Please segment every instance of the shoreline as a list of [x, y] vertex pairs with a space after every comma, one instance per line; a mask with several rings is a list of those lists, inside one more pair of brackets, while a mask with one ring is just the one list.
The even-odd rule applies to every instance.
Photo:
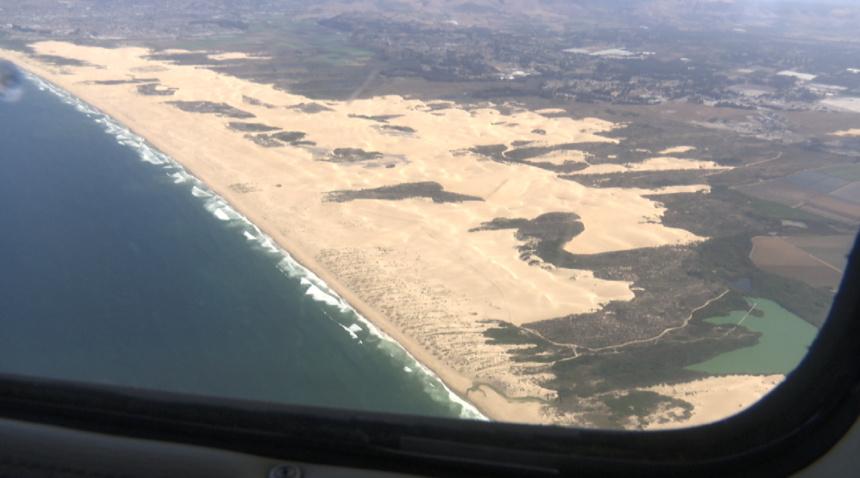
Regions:
[[[503, 114], [492, 102], [468, 108], [438, 107], [433, 103], [391, 95], [345, 102], [310, 99], [203, 68], [150, 59], [146, 48], [127, 47], [112, 49], [42, 41], [31, 45], [35, 53], [73, 59], [79, 64], [57, 67], [21, 52], [1, 51], [24, 69], [110, 116], [180, 165], [326, 285], [368, 323], [373, 325], [440, 380], [452, 393], [492, 420], [536, 424], [564, 424], [568, 417], [548, 404], [558, 400], [558, 391], [542, 386], [556, 376], [544, 361], [516, 361], [510, 350], [528, 346], [489, 341], [485, 332], [506, 322], [515, 326], [598, 310], [611, 301], [628, 301], [635, 296], [629, 281], [595, 278], [593, 271], [552, 267], [520, 256], [521, 241], [509, 230], [480, 230], [480, 226], [496, 219], [533, 218], [556, 212], [574, 212], [585, 227], [564, 249], [589, 254], [694, 242], [703, 239], [689, 232], [642, 219], [662, 216], [664, 208], [639, 189], [593, 189], [531, 165], [493, 162], [475, 148], [500, 143], [546, 145], [618, 141], [600, 135], [620, 126], [598, 118], [546, 117], [523, 108]], [[331, 192], [368, 190], [395, 185], [406, 186], [429, 182], [451, 196], [477, 198], [469, 201], [437, 201], [416, 193], [396, 200], [327, 201]], [[234, 118], [245, 118], [256, 131], [282, 130], [285, 135], [305, 138], [300, 144], [274, 141], [268, 134], [254, 135], [233, 128]], [[168, 95], [152, 95], [135, 87], [138, 74], [145, 75]], [[706, 188], [694, 185], [673, 187], [669, 193], [695, 192]], [[337, 151], [358, 151], [363, 154], [347, 158]], [[646, 163], [644, 167], [659, 170], [666, 165]], [[198, 111], [181, 105], [207, 105]], [[221, 220], [225, 212], [212, 211]]]
[[106, 110], [84, 94], [56, 81], [56, 76], [38, 66], [21, 60], [28, 57], [22, 55], [17, 62], [19, 68], [70, 95], [126, 128], [133, 134], [141, 138], [153, 148], [179, 165], [190, 175], [203, 184], [265, 235], [272, 239], [286, 255], [323, 282], [363, 319], [370, 323], [401, 348], [415, 361], [426, 368], [452, 393], [462, 401], [476, 410], [486, 419], [504, 422], [506, 414], [500, 414], [499, 405], [490, 406], [482, 401], [473, 401], [468, 398], [468, 390], [472, 385], [472, 380], [455, 371], [448, 365], [437, 359], [412, 338], [400, 330], [383, 315], [368, 305], [345, 286], [327, 270], [288, 238], [267, 224], [265, 218], [251, 208], [243, 208], [228, 188], [221, 186], [215, 178], [209, 178], [193, 166], [169, 153], [170, 145], [161, 145], [158, 140], [141, 133], [139, 128], [135, 128], [134, 122], [117, 118], [116, 112]]

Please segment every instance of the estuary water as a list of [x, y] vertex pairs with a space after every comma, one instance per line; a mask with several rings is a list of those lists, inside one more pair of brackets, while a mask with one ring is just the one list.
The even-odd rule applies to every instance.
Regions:
[[818, 332], [817, 328], [772, 301], [758, 298], [749, 299], [756, 304], [756, 308], [765, 313], [763, 317], [748, 315], [746, 311], [733, 311], [729, 316], [705, 319], [708, 322], [719, 324], [737, 324], [742, 320], [741, 326], [762, 334], [757, 345], [743, 348], [724, 353], [707, 361], [686, 367], [687, 369], [716, 374], [787, 374], [797, 367], [808, 351]]
[[24, 98], [15, 103], [0, 103], [0, 329], [0, 373], [5, 373], [214, 396], [293, 404], [451, 417], [483, 418], [473, 407], [457, 398], [430, 372], [348, 306], [318, 278], [300, 266], [267, 237], [172, 160], [152, 148], [121, 125], [51, 85], [26, 74]]

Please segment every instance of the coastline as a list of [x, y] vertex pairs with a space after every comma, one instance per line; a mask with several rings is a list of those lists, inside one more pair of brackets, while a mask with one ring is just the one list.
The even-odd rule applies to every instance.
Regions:
[[360, 315], [387, 336], [420, 364], [424, 366], [461, 400], [478, 410], [486, 419], [506, 421], [518, 421], [522, 418], [528, 418], [527, 423], [534, 423], [538, 413], [537, 407], [531, 407], [533, 416], [523, 415], [523, 407], [509, 404], [505, 398], [484, 386], [482, 391], [483, 399], [470, 399], [468, 390], [472, 385], [472, 381], [435, 357], [413, 339], [390, 322], [387, 317], [373, 309], [345, 286], [335, 277], [285, 235], [267, 223], [265, 217], [250, 207], [245, 207], [232, 191], [216, 177], [206, 173], [205, 169], [194, 163], [183, 161], [170, 153], [170, 145], [160, 141], [157, 136], [147, 134], [145, 126], [119, 110], [106, 109], [99, 102], [71, 84], [65, 84], [54, 74], [30, 61], [25, 55], [16, 57], [16, 61], [23, 70], [57, 87], [118, 122], [134, 134], [141, 137], [154, 148], [174, 161], [232, 207], [265, 235], [273, 239], [281, 249], [300, 265], [315, 275]]
[[[556, 392], [541, 385], [554, 376], [547, 363], [514, 361], [508, 351], [523, 346], [487, 343], [485, 331], [506, 321], [515, 325], [595, 310], [612, 300], [632, 300], [629, 282], [597, 279], [591, 271], [556, 268], [519, 257], [520, 242], [510, 230], [471, 232], [494, 218], [532, 218], [558, 210], [576, 212], [586, 229], [565, 245], [565, 249], [591, 253], [692, 242], [703, 238], [644, 219], [662, 215], [662, 206], [644, 197], [650, 191], [630, 189], [590, 189], [528, 164], [500, 164], [471, 151], [475, 146], [522, 142], [550, 144], [617, 141], [598, 134], [618, 126], [595, 118], [546, 117], [524, 110], [503, 116], [493, 104], [466, 109], [388, 95], [350, 102], [316, 101], [197, 67], [150, 59], [144, 48], [105, 49], [54, 42], [34, 44], [34, 52], [79, 60], [80, 66], [52, 66], [20, 52], [0, 51], [26, 70], [104, 112], [181, 165], [316, 276], [362, 316], [435, 374], [453, 393], [493, 420], [538, 424], [563, 423], [560, 413], [545, 405], [557, 399]], [[252, 114], [251, 124], [298, 132], [317, 144], [268, 147], [231, 126], [235, 120], [213, 111], [191, 111], [175, 106], [175, 102], [220, 104]], [[326, 201], [328, 193], [433, 181], [445, 191], [478, 198], [474, 201], [440, 203], [423, 196], [398, 200]], [[344, 160], [337, 157], [338, 147], [381, 152], [379, 160]], [[139, 72], [168, 90], [170, 95], [148, 95], [139, 91], [134, 80]], [[700, 191], [707, 186], [668, 187], [664, 193]], [[663, 163], [653, 162], [645, 167], [663, 170]], [[302, 108], [309, 103], [316, 105], [313, 113]]]
[[208, 180], [195, 171], [190, 165], [181, 162], [169, 154], [154, 140], [139, 133], [134, 126], [116, 118], [117, 114], [104, 110], [72, 90], [66, 85], [57, 84], [55, 77], [43, 70], [18, 58], [19, 66], [25, 71], [76, 98], [100, 113], [112, 119], [126, 128], [133, 134], [142, 138], [156, 150], [181, 166], [186, 172], [209, 189], [228, 206], [232, 207], [263, 234], [274, 241], [282, 252], [320, 280], [360, 316], [395, 343], [417, 362], [425, 367], [462, 401], [472, 406], [487, 418], [497, 415], [504, 416], [504, 411], [498, 409], [504, 407], [477, 404], [465, 398], [459, 390], [465, 390], [472, 384], [469, 380], [429, 354], [409, 337], [401, 332], [382, 315], [366, 304], [307, 254], [292, 244], [289, 239], [266, 224], [265, 220], [251, 209], [245, 211], [237, 202], [229, 190], [217, 187], [212, 178]]

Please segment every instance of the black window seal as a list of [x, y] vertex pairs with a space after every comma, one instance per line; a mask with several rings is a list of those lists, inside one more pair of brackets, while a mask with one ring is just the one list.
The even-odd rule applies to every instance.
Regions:
[[660, 431], [619, 431], [521, 425], [328, 409], [206, 397], [6, 375], [0, 375], [0, 417], [127, 437], [192, 444], [288, 460], [436, 476], [527, 476], [628, 477], [632, 476], [759, 477], [788, 476], [817, 460], [846, 433], [860, 413], [860, 260], [856, 242], [828, 319], [801, 364], [773, 391], [751, 407], [725, 420], [697, 427]]

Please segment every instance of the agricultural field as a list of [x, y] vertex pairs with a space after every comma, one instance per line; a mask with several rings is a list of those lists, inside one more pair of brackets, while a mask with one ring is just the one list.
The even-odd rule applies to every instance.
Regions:
[[760, 236], [752, 238], [753, 248], [749, 257], [759, 269], [785, 277], [802, 281], [814, 287], [822, 287], [837, 288], [841, 280], [842, 273], [839, 269], [806, 252], [781, 238], [769, 236]]
[[837, 235], [833, 236], [805, 236], [783, 237], [783, 240], [808, 253], [823, 261], [841, 271], [844, 271], [847, 264], [847, 257], [850, 252], [855, 240], [854, 236], [846, 235]]
[[860, 164], [852, 164], [848, 165], [831, 167], [818, 170], [818, 172], [832, 176], [849, 180], [850, 181], [860, 181]]
[[[860, 183], [851, 181], [844, 176], [852, 176], [855, 165], [849, 165], [823, 169], [816, 171], [802, 171], [783, 178], [764, 181], [753, 184], [738, 186], [733, 189], [758, 198], [774, 202], [851, 224], [856, 224], [860, 219]], [[825, 173], [825, 171], [835, 171], [843, 177]]]

